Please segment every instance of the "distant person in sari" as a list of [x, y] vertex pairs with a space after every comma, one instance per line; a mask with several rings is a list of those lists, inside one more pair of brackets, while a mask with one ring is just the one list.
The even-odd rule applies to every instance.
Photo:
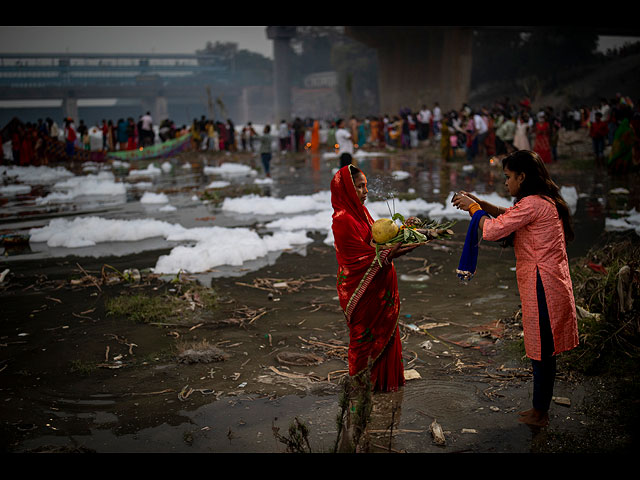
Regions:
[[546, 116], [544, 112], [540, 112], [534, 128], [535, 133], [534, 150], [542, 159], [544, 163], [552, 163], [552, 157], [550, 139], [550, 126], [546, 119]]
[[316, 118], [313, 123], [311, 135], [311, 149], [314, 153], [318, 151], [319, 147], [320, 139], [320, 134], [319, 136], [320, 127], [319, 122]]
[[441, 136], [440, 138], [441, 156], [444, 161], [447, 162], [451, 161], [453, 155], [453, 151], [451, 141], [451, 133], [449, 127], [449, 117], [443, 117], [440, 130]]
[[396, 270], [391, 260], [412, 250], [416, 247], [404, 247], [399, 243], [390, 249], [380, 251], [380, 264], [376, 258], [376, 250], [372, 243], [372, 226], [374, 222], [364, 203], [367, 197], [367, 181], [364, 173], [353, 165], [341, 167], [331, 181], [331, 200], [334, 211], [332, 227], [338, 264], [337, 287], [340, 305], [344, 312], [350, 336], [348, 354], [349, 375], [353, 378], [369, 373], [373, 390], [387, 392], [396, 391], [405, 384], [401, 342], [398, 325], [400, 302]]
[[627, 173], [632, 162], [633, 156], [633, 147], [636, 140], [636, 134], [630, 124], [630, 113], [628, 109], [623, 108], [619, 110], [620, 123], [615, 131], [609, 162], [609, 168], [615, 173]]

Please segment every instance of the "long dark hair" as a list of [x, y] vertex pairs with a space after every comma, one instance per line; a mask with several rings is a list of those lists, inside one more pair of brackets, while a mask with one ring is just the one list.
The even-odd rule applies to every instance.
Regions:
[[515, 201], [519, 201], [523, 198], [530, 195], [539, 195], [548, 197], [555, 203], [559, 216], [563, 223], [565, 238], [566, 242], [572, 241], [575, 237], [573, 229], [571, 216], [569, 208], [566, 202], [561, 195], [559, 187], [552, 180], [544, 163], [539, 155], [535, 152], [527, 150], [520, 150], [512, 153], [502, 159], [503, 170], [505, 167], [518, 174], [524, 173], [525, 176]]

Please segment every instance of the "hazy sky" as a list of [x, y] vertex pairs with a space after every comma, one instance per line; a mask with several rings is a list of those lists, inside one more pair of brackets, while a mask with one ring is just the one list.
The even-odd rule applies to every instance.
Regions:
[[246, 49], [273, 58], [273, 42], [266, 37], [266, 26], [0, 26], [0, 53], [171, 53], [185, 53], [192, 54], [205, 47], [207, 42], [236, 42], [240, 49]]
[[[205, 47], [207, 42], [236, 42], [241, 49], [246, 49], [273, 58], [273, 42], [266, 38], [266, 26], [0, 26], [0, 53], [171, 53], [185, 53], [192, 54]], [[638, 38], [620, 37], [601, 37], [600, 51], [613, 47]]]

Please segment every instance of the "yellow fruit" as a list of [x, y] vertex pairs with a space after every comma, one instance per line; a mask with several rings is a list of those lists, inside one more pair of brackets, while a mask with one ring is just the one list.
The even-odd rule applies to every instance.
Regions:
[[373, 240], [377, 243], [381, 244], [387, 242], [393, 238], [398, 234], [399, 229], [395, 222], [390, 219], [383, 218], [378, 220], [373, 224], [372, 231]]

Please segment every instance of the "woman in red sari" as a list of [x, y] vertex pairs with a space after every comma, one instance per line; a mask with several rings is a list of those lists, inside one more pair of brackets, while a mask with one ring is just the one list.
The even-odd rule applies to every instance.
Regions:
[[541, 113], [538, 118], [538, 120], [534, 128], [535, 134], [534, 150], [542, 159], [544, 163], [552, 163], [552, 157], [550, 139], [550, 126], [545, 117], [545, 113]]
[[354, 377], [365, 373], [369, 367], [373, 391], [396, 391], [405, 383], [398, 323], [399, 311], [399, 299], [397, 277], [392, 259], [409, 252], [416, 247], [402, 247], [398, 243], [394, 248], [382, 251], [380, 255], [380, 264], [376, 259], [376, 251], [372, 243], [372, 231], [373, 219], [364, 205], [367, 195], [367, 183], [365, 175], [353, 165], [348, 165], [338, 170], [331, 183], [331, 197], [334, 210], [332, 227], [338, 264], [337, 287], [340, 304], [345, 315], [350, 334], [348, 358], [350, 376]]

